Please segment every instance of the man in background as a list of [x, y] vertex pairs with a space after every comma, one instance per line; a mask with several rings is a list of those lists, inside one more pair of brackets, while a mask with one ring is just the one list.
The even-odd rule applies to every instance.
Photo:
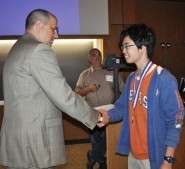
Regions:
[[[91, 67], [80, 74], [76, 87], [76, 92], [82, 96], [84, 96], [85, 100], [92, 106], [95, 107], [99, 106], [113, 103], [114, 99], [113, 80], [113, 72], [102, 68], [102, 56], [100, 50], [96, 48], [94, 48], [89, 51], [88, 60], [91, 65]], [[107, 167], [105, 155], [106, 153], [106, 132], [105, 127], [101, 128], [96, 127], [92, 130], [89, 130], [91, 143], [92, 145], [92, 150], [89, 150], [87, 154], [88, 160], [87, 165], [87, 169], [92, 169], [96, 162], [98, 162], [100, 167], [100, 169], [106, 169]], [[123, 82], [121, 78], [119, 78], [120, 89], [124, 88], [123, 87]]]
[[82, 97], [73, 92], [67, 83], [59, 67], [56, 56], [52, 51], [51, 46], [55, 38], [58, 38], [57, 25], [57, 19], [51, 12], [41, 9], [36, 9], [27, 16], [26, 23], [26, 32], [13, 46], [5, 62], [3, 73], [3, 81], [4, 99], [5, 103], [4, 108], [4, 116], [1, 131], [0, 154], [0, 164], [13, 168], [21, 169], [26, 168], [30, 168], [34, 169], [39, 168], [51, 168], [54, 166], [64, 164], [66, 160], [65, 146], [63, 132], [61, 111], [82, 122], [86, 126], [91, 129], [95, 127], [100, 114], [87, 104]]

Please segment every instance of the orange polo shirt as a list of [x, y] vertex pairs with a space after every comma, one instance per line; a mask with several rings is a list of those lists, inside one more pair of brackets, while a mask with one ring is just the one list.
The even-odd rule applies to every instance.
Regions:
[[147, 98], [148, 88], [152, 77], [155, 71], [157, 66], [154, 63], [149, 69], [142, 81], [139, 92], [138, 97], [135, 108], [133, 108], [134, 92], [134, 82], [136, 87], [139, 81], [136, 77], [132, 79], [130, 90], [130, 100], [129, 104], [130, 112], [130, 133], [131, 151], [132, 153], [135, 158], [140, 160], [147, 159], [149, 158], [148, 153], [148, 148], [147, 129]]

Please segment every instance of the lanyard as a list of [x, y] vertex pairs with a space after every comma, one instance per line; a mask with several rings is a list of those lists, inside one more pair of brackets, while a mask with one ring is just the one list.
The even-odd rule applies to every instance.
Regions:
[[136, 80], [135, 78], [134, 87], [134, 97], [133, 108], [137, 107], [136, 106], [137, 100], [138, 100], [139, 92], [141, 85], [142, 82], [145, 76], [149, 69], [152, 64], [152, 63], [153, 62], [149, 61], [144, 68], [144, 70], [142, 72], [138, 85], [137, 90], [136, 87]]

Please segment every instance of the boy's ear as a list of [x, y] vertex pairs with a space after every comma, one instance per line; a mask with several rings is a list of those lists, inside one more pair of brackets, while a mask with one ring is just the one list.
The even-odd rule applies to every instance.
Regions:
[[142, 45], [141, 48], [143, 50], [147, 50], [146, 46], [144, 45]]

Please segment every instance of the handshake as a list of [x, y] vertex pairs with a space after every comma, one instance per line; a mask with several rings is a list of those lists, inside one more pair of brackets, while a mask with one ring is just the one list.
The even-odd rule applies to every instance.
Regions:
[[102, 127], [108, 124], [109, 122], [109, 116], [107, 111], [114, 107], [114, 105], [112, 104], [107, 104], [109, 105], [98, 106], [100, 107], [95, 107], [95, 109], [99, 111], [99, 117], [98, 121], [97, 126], [101, 128]]

